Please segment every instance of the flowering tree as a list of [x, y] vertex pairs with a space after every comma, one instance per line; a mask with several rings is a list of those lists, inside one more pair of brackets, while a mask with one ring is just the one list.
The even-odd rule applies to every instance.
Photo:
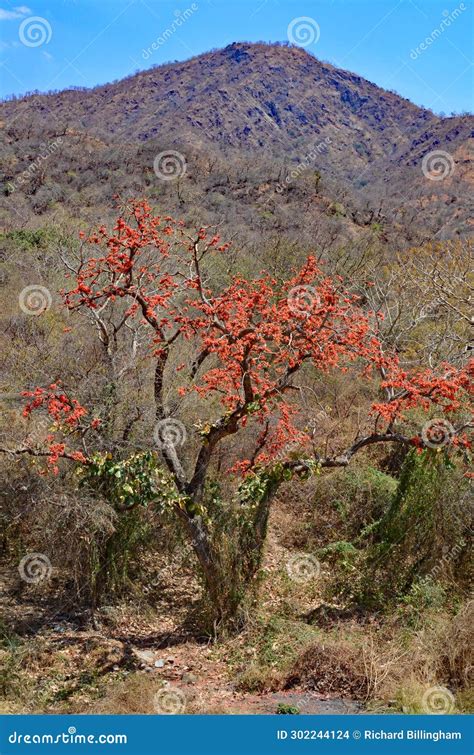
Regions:
[[[153, 393], [154, 423], [148, 430], [148, 450], [124, 457], [108, 439], [110, 410], [94, 418], [57, 383], [25, 392], [27, 416], [43, 407], [54, 421], [46, 448], [22, 447], [5, 451], [45, 456], [56, 473], [61, 457], [82, 465], [84, 479], [122, 509], [157, 500], [174, 510], [194, 547], [217, 620], [235, 620], [259, 569], [271, 503], [280, 485], [295, 476], [304, 478], [326, 467], [346, 466], [359, 450], [376, 443], [401, 443], [427, 446], [439, 444], [439, 433], [460, 447], [467, 447], [467, 404], [473, 365], [404, 371], [395, 355], [386, 353], [378, 335], [381, 313], [365, 310], [357, 296], [347, 292], [341, 277], [329, 278], [312, 257], [284, 283], [266, 275], [250, 280], [235, 276], [218, 286], [219, 268], [212, 270], [210, 262], [226, 258], [229, 245], [203, 227], [194, 236], [172, 218], [155, 216], [146, 202], [136, 202], [122, 212], [111, 232], [104, 225], [83, 241], [77, 265], [66, 260], [74, 284], [62, 294], [69, 311], [86, 314], [94, 322], [114, 384], [121, 379], [113, 363], [118, 336], [124, 329], [148, 331], [149, 354], [154, 363]], [[352, 442], [332, 454], [305, 422], [298, 396], [303, 385], [317, 385], [322, 377], [344, 372], [360, 374], [373, 398]], [[409, 433], [413, 410], [428, 410], [434, 405], [443, 418]], [[196, 422], [175, 417], [180, 398], [200, 419]], [[216, 463], [227, 452], [225, 486], [216, 487]], [[449, 414], [456, 419], [456, 426], [443, 417]]]

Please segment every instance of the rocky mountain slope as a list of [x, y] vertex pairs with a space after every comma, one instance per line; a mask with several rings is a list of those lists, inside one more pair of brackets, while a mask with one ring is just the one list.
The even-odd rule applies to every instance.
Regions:
[[[1, 204], [2, 223], [14, 222], [15, 216], [50, 213], [62, 205], [87, 216], [86, 207], [108, 205], [113, 193], [143, 193], [168, 199], [187, 214], [191, 207], [217, 220], [241, 213], [241, 204], [260, 204], [264, 193], [264, 214], [272, 211], [275, 189], [281, 206], [295, 201], [302, 217], [309, 205], [325, 205], [324, 216], [338, 214], [349, 238], [367, 220], [381, 224], [387, 233], [403, 234], [409, 224], [419, 237], [467, 233], [470, 213], [468, 198], [472, 182], [469, 147], [473, 120], [469, 116], [442, 118], [357, 76], [320, 61], [299, 47], [239, 43], [185, 61], [152, 68], [111, 84], [88, 90], [76, 89], [6, 101], [0, 105], [4, 194]], [[179, 198], [153, 171], [154, 155], [172, 149], [180, 152], [186, 162]], [[432, 167], [432, 151], [448, 153]], [[219, 184], [217, 203], [213, 185]]]

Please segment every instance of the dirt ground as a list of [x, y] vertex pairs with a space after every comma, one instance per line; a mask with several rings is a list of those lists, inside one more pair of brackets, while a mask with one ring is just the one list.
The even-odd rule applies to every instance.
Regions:
[[[95, 628], [90, 627], [90, 619], [83, 619], [88, 626], [80, 626], [83, 620], [80, 615], [73, 617], [54, 611], [49, 604], [31, 596], [19, 598], [12, 593], [11, 571], [7, 571], [0, 582], [2, 615], [7, 618], [7, 627], [18, 639], [18, 645], [12, 650], [21, 671], [21, 681], [35, 692], [28, 702], [20, 702], [25, 690], [20, 690], [19, 701], [6, 703], [6, 710], [12, 712], [77, 713], [162, 713], [154, 698], [158, 692], [179, 690], [182, 712], [249, 714], [276, 713], [281, 706], [296, 706], [301, 713], [357, 713], [363, 709], [357, 701], [296, 686], [290, 690], [245, 692], [239, 689], [238, 678], [229, 667], [226, 645], [218, 645], [188, 636], [165, 615], [146, 620], [119, 608], [106, 607], [95, 616]], [[0, 663], [7, 660], [7, 650], [0, 652]]]
[[[302, 713], [357, 713], [363, 706], [342, 689], [305, 689], [297, 683], [287, 690], [282, 683], [242, 684], [242, 680], [259, 664], [260, 629], [216, 644], [186, 628], [186, 619], [200, 589], [190, 573], [171, 563], [159, 566], [160, 580], [143, 587], [143, 594], [134, 594], [129, 600], [101, 607], [92, 620], [89, 613], [71, 605], [66, 610], [63, 595], [55, 601], [51, 586], [24, 585], [11, 563], [0, 568], [0, 628], [4, 635], [0, 651], [0, 693], [3, 678], [3, 710], [14, 712], [64, 713], [162, 713], [155, 697], [178, 691], [179, 712], [200, 713], [275, 713], [282, 707], [295, 707]], [[276, 515], [272, 524], [264, 569], [266, 582], [263, 587], [261, 609], [269, 620], [282, 613], [301, 614], [318, 604], [319, 585], [303, 586], [291, 583], [284, 567], [293, 552], [282, 544], [282, 535], [288, 528]], [[304, 622], [291, 624], [287, 633], [283, 619], [277, 634], [264, 640], [265, 661], [277, 675], [297, 648], [301, 631], [304, 642], [310, 629]]]

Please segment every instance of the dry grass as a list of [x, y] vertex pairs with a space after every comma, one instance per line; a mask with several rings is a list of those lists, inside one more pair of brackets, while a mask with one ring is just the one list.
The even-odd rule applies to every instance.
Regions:
[[239, 675], [236, 682], [238, 689], [247, 692], [266, 692], [280, 690], [284, 685], [284, 674], [272, 668], [264, 667], [257, 664], [252, 664]]
[[467, 689], [473, 684], [474, 668], [474, 652], [473, 637], [474, 615], [474, 600], [469, 600], [447, 626], [445, 631], [440, 633], [439, 639], [440, 643], [438, 661], [439, 672], [452, 684], [460, 688]]
[[[292, 496], [286, 504], [282, 500], [272, 513], [260, 602], [243, 633], [212, 646], [178, 644], [169, 654], [176, 656], [176, 670], [191, 666], [199, 681], [186, 687], [186, 713], [223, 713], [248, 712], [252, 698], [296, 685], [334, 697], [363, 699], [371, 711], [425, 712], [422, 703], [428, 689], [445, 686], [454, 699], [454, 712], [474, 711], [472, 684], [473, 656], [471, 642], [474, 602], [467, 602], [455, 616], [446, 609], [417, 607], [417, 623], [407, 622], [404, 611], [382, 619], [374, 617], [347, 618], [351, 613], [335, 610], [318, 626], [306, 623], [304, 615], [321, 605], [321, 598], [332, 577], [323, 567], [318, 577], [302, 583], [290, 578], [286, 566], [296, 549], [301, 552], [309, 514], [303, 518], [304, 506], [299, 503], [296, 533]], [[96, 615], [101, 625], [100, 633], [79, 631], [71, 626], [31, 638], [11, 636], [5, 629], [0, 654], [0, 681], [4, 687], [0, 713], [36, 713], [155, 714], [154, 697], [162, 687], [161, 673], [137, 672], [124, 657], [124, 644], [150, 639], [150, 648], [163, 637], [177, 631], [177, 617], [184, 619], [195, 592], [195, 583], [170, 559], [169, 570], [154, 556], [148, 572], [161, 578], [158, 587], [152, 579], [146, 599], [133, 597], [125, 603], [105, 607]], [[179, 674], [170, 683], [182, 685]], [[149, 598], [156, 596], [156, 606]]]
[[[241, 679], [241, 687], [250, 690], [273, 690], [286, 687], [299, 686], [333, 696], [346, 697], [365, 700], [371, 710], [397, 710], [409, 713], [426, 712], [424, 698], [429, 689], [439, 687], [446, 689], [453, 699], [453, 712], [472, 712], [474, 700], [472, 681], [473, 667], [472, 630], [474, 605], [472, 601], [463, 606], [457, 615], [435, 613], [426, 615], [424, 625], [416, 629], [406, 627], [396, 618], [379, 623], [361, 625], [353, 621], [345, 621], [319, 631], [310, 642], [306, 634], [293, 633], [293, 640], [302, 643], [275, 661], [265, 662], [265, 655], [258, 654], [258, 663], [250, 665]], [[272, 645], [278, 649], [278, 640]]]
[[87, 707], [87, 714], [157, 714], [153, 698], [163, 685], [160, 680], [143, 673], [135, 673], [128, 676], [124, 679], [114, 681], [105, 692], [103, 697]]

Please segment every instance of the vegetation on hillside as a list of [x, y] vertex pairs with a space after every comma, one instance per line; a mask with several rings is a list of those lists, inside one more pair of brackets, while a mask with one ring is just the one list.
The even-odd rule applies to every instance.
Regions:
[[[340, 259], [323, 269], [313, 256], [291, 275], [237, 275], [232, 248], [211, 228], [192, 229], [168, 216], [156, 215], [145, 201], [123, 205], [112, 229], [103, 225], [73, 243], [57, 230], [6, 234], [5, 246], [23, 250], [25, 271], [46, 285], [21, 290], [18, 312], [11, 311], [5, 337], [10, 341], [2, 448], [8, 484], [2, 503], [4, 563], [11, 580], [20, 563], [19, 577], [9, 584], [10, 595], [21, 602], [40, 600], [40, 622], [47, 621], [50, 600], [83, 626], [102, 627], [109, 604], [133, 606], [143, 584], [140, 613], [155, 610], [158, 587], [170, 590], [165, 574], [150, 576], [151, 562], [165, 554], [195, 581], [193, 607], [182, 619], [185, 634], [220, 638], [238, 654], [243, 637], [257, 653], [247, 669], [236, 659], [240, 690], [291, 689], [296, 685], [362, 700], [402, 700], [404, 708], [420, 709], [419, 690], [441, 684], [466, 707], [466, 647], [448, 648], [452, 616], [467, 615], [471, 484], [468, 478], [471, 375], [468, 346], [471, 245], [465, 242], [447, 242], [404, 252], [386, 270], [374, 266], [370, 256], [353, 264], [350, 285], [339, 275]], [[8, 699], [27, 664], [17, 620], [5, 618], [4, 691]], [[420, 655], [420, 669], [405, 690], [394, 659], [405, 657], [399, 642], [416, 643], [425, 630], [436, 636], [437, 658]], [[270, 645], [281, 650], [259, 657], [269, 622], [282, 623]], [[136, 667], [125, 652], [112, 667], [133, 675]], [[5, 311], [12, 307], [11, 288], [21, 271], [10, 265]], [[338, 637], [340, 622], [349, 622], [350, 639]], [[285, 515], [285, 526], [272, 529], [273, 518]], [[258, 607], [271, 579], [270, 601]], [[318, 672], [323, 654], [328, 668]]]
[[[7, 712], [181, 713], [262, 712], [287, 714], [349, 711], [464, 712], [473, 710], [472, 687], [472, 338], [473, 244], [468, 239], [468, 117], [442, 118], [287, 45], [237, 44], [182, 63], [163, 66], [94, 90], [41, 94], [1, 103], [3, 194], [0, 200], [0, 291], [4, 368], [0, 388], [0, 461], [4, 483], [0, 492], [0, 710]], [[422, 160], [439, 146], [450, 153], [448, 177], [423, 175]]]

